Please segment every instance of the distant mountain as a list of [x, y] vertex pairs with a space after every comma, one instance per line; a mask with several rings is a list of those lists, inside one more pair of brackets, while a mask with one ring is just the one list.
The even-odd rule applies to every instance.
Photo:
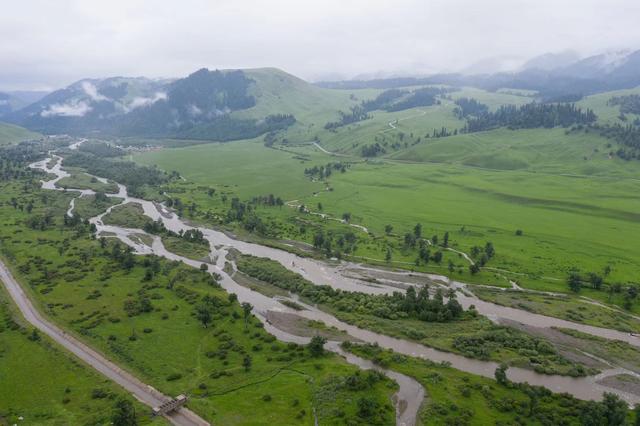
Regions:
[[255, 86], [256, 81], [240, 70], [213, 71], [202, 69], [184, 78], [173, 80], [153, 80], [141, 77], [135, 78], [116, 77], [103, 79], [85, 79], [52, 93], [23, 109], [8, 116], [11, 121], [33, 130], [45, 133], [98, 134], [117, 136], [165, 137], [224, 140], [254, 137], [266, 132], [286, 127], [296, 121], [291, 115], [267, 113], [261, 116], [233, 117], [234, 112], [248, 110], [256, 105]]
[[640, 50], [608, 53], [593, 56], [566, 64], [572, 57], [571, 53], [542, 55], [526, 63], [522, 70], [516, 72], [468, 75], [460, 74], [442, 74], [423, 77], [413, 77], [371, 80], [367, 81], [357, 80], [318, 83], [319, 87], [347, 89], [374, 88], [390, 88], [415, 85], [436, 84], [445, 84], [457, 86], [472, 86], [490, 90], [505, 88], [536, 90], [543, 101], [574, 101], [585, 95], [619, 89], [632, 88], [640, 85]]
[[472, 64], [466, 67], [459, 72], [462, 74], [468, 75], [487, 74], [492, 74], [500, 72], [509, 72], [517, 70], [522, 63], [522, 58], [515, 56], [509, 56], [505, 55], [503, 56], [499, 56], [483, 59]]
[[6, 92], [0, 92], [0, 118], [25, 107], [34, 102], [38, 101], [47, 94], [47, 92], [37, 91], [8, 91]]
[[530, 59], [522, 65], [521, 70], [529, 70], [534, 69], [546, 71], [549, 71], [568, 66], [580, 60], [580, 56], [577, 52], [570, 50], [556, 53], [546, 53]]

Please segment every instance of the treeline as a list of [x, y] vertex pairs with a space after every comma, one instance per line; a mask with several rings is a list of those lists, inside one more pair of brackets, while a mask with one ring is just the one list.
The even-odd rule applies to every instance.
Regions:
[[630, 149], [626, 150], [620, 147], [616, 152], [610, 152], [625, 160], [640, 159], [640, 127], [629, 124], [624, 126], [618, 123], [613, 125], [607, 124], [603, 125], [595, 124], [589, 127], [596, 131], [602, 136], [608, 139], [612, 139]]
[[348, 254], [356, 252], [357, 247], [357, 237], [351, 230], [343, 233], [337, 234], [333, 231], [325, 232], [322, 230], [318, 230], [313, 237], [313, 247], [323, 251], [327, 257], [334, 257], [340, 259], [343, 253]]
[[449, 322], [460, 318], [465, 311], [456, 299], [455, 292], [451, 291], [445, 297], [441, 289], [436, 290], [434, 296], [430, 297], [428, 285], [423, 286], [417, 293], [414, 287], [410, 287], [405, 293], [395, 292], [391, 295], [374, 295], [333, 289], [327, 285], [315, 285], [296, 273], [290, 271], [278, 263], [267, 258], [260, 258], [248, 255], [240, 255], [237, 264], [239, 270], [247, 275], [299, 295], [310, 300], [314, 303], [328, 305], [342, 312], [351, 312], [371, 315], [381, 318], [392, 320], [404, 318], [410, 318], [428, 322]]
[[255, 138], [265, 133], [274, 132], [285, 129], [294, 124], [296, 120], [294, 116], [290, 114], [277, 114], [270, 115], [261, 120], [233, 118], [227, 115], [224, 115], [204, 123], [192, 124], [194, 123], [184, 123], [172, 134], [176, 137], [194, 139], [224, 141]]
[[[412, 376], [424, 385], [428, 392], [446, 384], [449, 390], [441, 402], [434, 398], [427, 411], [436, 424], [458, 425], [481, 424], [538, 424], [548, 426], [552, 425], [611, 426], [636, 425], [640, 424], [640, 410], [636, 409], [631, 413], [626, 402], [614, 394], [605, 393], [602, 401], [584, 400], [578, 399], [567, 393], [555, 393], [542, 386], [533, 386], [526, 382], [518, 383], [509, 381], [506, 372], [509, 366], [501, 365], [496, 369], [495, 376], [498, 388], [482, 384], [472, 376], [464, 374], [461, 378], [461, 385], [455, 386], [459, 374], [452, 369], [430, 361], [410, 357], [382, 348], [376, 344], [355, 344], [346, 342], [341, 345], [345, 350], [372, 361], [381, 367], [401, 371]], [[497, 416], [489, 417], [489, 421], [478, 412], [461, 407], [460, 401], [485, 401], [493, 412], [509, 416], [514, 419], [491, 422]]]
[[254, 232], [267, 237], [269, 228], [255, 212], [255, 206], [251, 203], [242, 202], [239, 198], [235, 197], [231, 201], [231, 205], [224, 218], [225, 223], [230, 223], [237, 222], [241, 224], [246, 231]]
[[350, 112], [346, 113], [339, 111], [340, 118], [336, 121], [326, 123], [324, 128], [328, 130], [334, 130], [340, 127], [345, 126], [350, 124], [368, 119], [371, 117], [365, 109], [361, 105], [358, 105], [351, 107]]
[[568, 274], [566, 282], [570, 290], [576, 293], [580, 292], [582, 288], [586, 286], [597, 291], [607, 291], [610, 303], [614, 294], [622, 295], [623, 301], [623, 307], [629, 311], [638, 299], [640, 294], [640, 285], [631, 283], [624, 285], [620, 283], [606, 283], [605, 280], [611, 272], [611, 268], [607, 266], [604, 270], [602, 274], [594, 272], [583, 274], [576, 270], [572, 271]]
[[348, 168], [350, 167], [350, 163], [336, 162], [330, 162], [325, 165], [310, 167], [312, 168], [305, 168], [304, 175], [312, 179], [324, 179], [330, 177], [333, 171], [338, 171], [341, 173], [345, 173]]
[[401, 97], [407, 93], [407, 90], [395, 89], [392, 89], [384, 91], [375, 98], [371, 100], [363, 101], [361, 105], [366, 111], [383, 110], [390, 106], [395, 100]]
[[365, 145], [361, 147], [361, 155], [364, 157], [375, 157], [382, 154], [386, 153], [386, 151], [384, 147], [377, 142], [369, 145]]
[[596, 120], [596, 116], [592, 110], [588, 109], [585, 111], [573, 104], [547, 104], [531, 103], [521, 106], [507, 105], [501, 106], [496, 112], [487, 112], [479, 116], [469, 117], [463, 131], [468, 133], [489, 130], [501, 127], [507, 127], [511, 129], [546, 128], [552, 128], [557, 126], [566, 127], [576, 124], [587, 124], [592, 123]]
[[619, 109], [622, 114], [630, 113], [640, 115], [640, 95], [632, 94], [633, 95], [619, 96], [615, 96], [609, 99], [606, 105], [613, 106], [619, 106]]
[[250, 200], [251, 204], [256, 205], [273, 206], [277, 206], [279, 207], [284, 205], [282, 198], [273, 194], [269, 194], [265, 196], [255, 196]]
[[454, 113], [459, 119], [463, 119], [468, 117], [473, 116], [477, 117], [485, 114], [489, 112], [488, 106], [472, 98], [463, 97], [455, 100], [456, 108], [454, 109]]
[[384, 109], [389, 112], [395, 112], [417, 107], [426, 106], [430, 106], [441, 103], [435, 96], [446, 93], [451, 89], [447, 89], [432, 87], [428, 87], [415, 90], [406, 98], [398, 102], [391, 104]]
[[86, 141], [81, 144], [78, 148], [78, 150], [92, 154], [99, 157], [120, 157], [126, 154], [126, 151], [104, 142], [90, 141]]
[[127, 188], [130, 195], [137, 196], [141, 196], [142, 187], [146, 185], [151, 186], [158, 186], [167, 182], [169, 178], [167, 174], [155, 168], [137, 165], [136, 163], [128, 161], [120, 161], [108, 159], [104, 159], [88, 153], [82, 152], [75, 152], [65, 157], [64, 162], [65, 166], [74, 167], [80, 167], [85, 169], [91, 174], [109, 179], [124, 184]]
[[453, 89], [434, 87], [425, 87], [411, 91], [398, 89], [392, 89], [384, 91], [372, 100], [363, 101], [358, 105], [351, 107], [349, 113], [340, 112], [340, 117], [337, 121], [329, 122], [325, 125], [325, 129], [331, 130], [360, 121], [371, 118], [369, 112], [377, 110], [383, 110], [389, 112], [395, 112], [422, 106], [431, 106], [440, 102], [436, 97], [449, 92]]

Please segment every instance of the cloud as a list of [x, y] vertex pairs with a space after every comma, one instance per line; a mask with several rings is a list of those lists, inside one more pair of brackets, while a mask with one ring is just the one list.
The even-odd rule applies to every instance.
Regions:
[[0, 89], [44, 87], [60, 88], [82, 79], [115, 76], [182, 77], [202, 67], [217, 68], [277, 67], [309, 80], [328, 77], [349, 77], [359, 74], [427, 73], [462, 69], [487, 57], [517, 56], [526, 59], [546, 52], [574, 49], [583, 56], [609, 49], [640, 48], [640, 2], [636, 0], [395, 0], [272, 0], [266, 15], [263, 0], [182, 0], [179, 8], [171, 0], [154, 0], [152, 9], [144, 0], [114, 0], [99, 2], [75, 0], [24, 0], [4, 2], [0, 22], [0, 39], [11, 41], [0, 44]]
[[194, 104], [190, 104], [189, 107], [189, 111], [188, 109], [189, 114], [193, 117], [197, 117], [201, 115], [202, 114], [202, 110]]
[[42, 111], [40, 114], [43, 117], [52, 117], [56, 116], [71, 117], [81, 117], [92, 110], [90, 105], [83, 101], [72, 101], [65, 104], [51, 104], [47, 109]]
[[0, 105], [7, 105], [10, 103], [8, 102], [10, 101], [6, 100], [2, 99], [4, 100], [0, 100]]
[[148, 106], [153, 104], [161, 100], [166, 100], [168, 95], [164, 92], [156, 92], [153, 97], [135, 97], [125, 108], [127, 112], [139, 108]]
[[110, 100], [109, 98], [101, 94], [99, 94], [97, 88], [91, 83], [87, 81], [83, 81], [81, 85], [84, 91], [92, 100], [97, 102], [100, 101], [106, 101]]

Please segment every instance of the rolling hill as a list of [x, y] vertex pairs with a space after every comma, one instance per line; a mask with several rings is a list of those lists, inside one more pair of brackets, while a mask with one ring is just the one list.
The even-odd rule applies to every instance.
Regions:
[[[340, 109], [347, 109], [361, 100], [352, 94], [319, 88], [280, 70], [268, 68], [249, 70], [215, 70], [201, 69], [184, 78], [173, 80], [158, 80], [118, 77], [103, 79], [85, 79], [50, 94], [26, 108], [8, 115], [12, 122], [43, 133], [61, 133], [126, 137], [197, 139], [222, 141], [254, 137], [269, 132], [287, 128], [297, 123], [298, 128], [313, 126], [318, 118], [322, 123], [336, 117]], [[373, 91], [365, 91], [366, 96]]]
[[40, 138], [42, 135], [38, 133], [30, 131], [26, 129], [12, 124], [4, 123], [0, 122], [0, 146], [18, 143], [25, 140]]

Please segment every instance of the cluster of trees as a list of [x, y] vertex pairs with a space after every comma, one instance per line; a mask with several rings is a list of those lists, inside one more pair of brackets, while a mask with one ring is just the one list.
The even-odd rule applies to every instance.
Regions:
[[619, 106], [620, 111], [623, 115], [628, 113], [640, 115], [640, 95], [634, 94], [623, 96], [614, 96], [608, 100], [607, 105], [614, 106]]
[[26, 164], [37, 161], [43, 158], [46, 153], [46, 149], [43, 143], [36, 141], [27, 141], [19, 144], [0, 147], [0, 181], [5, 181], [31, 177], [35, 172], [24, 167]]
[[471, 250], [471, 256], [474, 262], [469, 267], [472, 274], [477, 274], [484, 265], [495, 255], [495, 248], [491, 242], [486, 242], [485, 247], [474, 246]]
[[526, 357], [536, 372], [543, 374], [558, 374], [558, 369], [554, 365], [565, 365], [569, 367], [568, 374], [575, 377], [581, 377], [586, 375], [590, 372], [581, 365], [572, 363], [559, 355], [553, 345], [544, 340], [531, 336], [508, 327], [494, 326], [489, 330], [474, 335], [464, 336], [459, 336], [454, 339], [453, 346], [463, 354], [468, 357], [486, 360], [490, 359], [492, 352], [505, 348], [517, 351], [521, 356]]
[[414, 287], [410, 287], [405, 293], [395, 292], [391, 295], [373, 295], [356, 292], [338, 290], [326, 285], [319, 286], [315, 285], [296, 273], [290, 271], [278, 263], [266, 258], [259, 258], [247, 255], [241, 255], [237, 263], [238, 269], [242, 272], [252, 277], [292, 292], [310, 300], [314, 303], [330, 305], [340, 311], [372, 315], [385, 319], [396, 320], [402, 318], [412, 318], [427, 322], [446, 322], [455, 320], [460, 318], [464, 312], [462, 307], [456, 299], [455, 292], [451, 291], [445, 296], [439, 288], [431, 298], [428, 286], [424, 286], [417, 293]]
[[333, 171], [338, 171], [341, 173], [345, 173], [350, 166], [350, 163], [336, 162], [330, 162], [325, 165], [317, 166], [317, 165], [310, 168], [305, 168], [304, 175], [312, 179], [324, 179], [330, 177]]
[[209, 245], [209, 243], [200, 229], [189, 229], [185, 231], [181, 229], [178, 233], [172, 231], [166, 228], [160, 218], [156, 219], [158, 220], [146, 222], [143, 228], [145, 232], [156, 235], [164, 235], [166, 236], [180, 238], [188, 242], [203, 245]]
[[627, 160], [636, 159], [640, 159], [640, 127], [632, 124], [622, 125], [617, 123], [613, 125], [607, 124], [604, 125], [594, 124], [590, 127], [594, 129], [602, 136], [608, 139], [613, 139], [618, 143], [625, 146], [628, 150], [621, 148], [614, 153], [612, 150], [611, 154], [614, 154], [621, 158]]
[[557, 126], [568, 127], [575, 124], [586, 124], [593, 123], [596, 119], [595, 113], [589, 109], [585, 111], [573, 104], [547, 104], [532, 103], [520, 106], [508, 105], [501, 106], [496, 112], [487, 112], [478, 116], [468, 117], [463, 131], [468, 133], [489, 130], [501, 127], [507, 127], [511, 129], [542, 128], [552, 128]]
[[54, 217], [52, 211], [46, 211], [40, 215], [35, 215], [30, 216], [25, 220], [25, 224], [31, 229], [43, 231], [55, 225]]
[[241, 223], [246, 230], [250, 232], [255, 232], [262, 235], [267, 235], [269, 230], [265, 223], [262, 220], [255, 212], [255, 207], [250, 203], [241, 202], [239, 198], [235, 197], [231, 201], [231, 205], [224, 219], [226, 223], [236, 222]]
[[393, 112], [400, 111], [416, 107], [437, 105], [441, 102], [435, 96], [447, 93], [449, 89], [434, 87], [425, 87], [427, 88], [416, 89], [407, 97], [386, 107], [385, 110], [389, 112]]
[[383, 146], [376, 142], [377, 143], [362, 146], [361, 151], [361, 155], [364, 157], [375, 157], [381, 154], [387, 153]]
[[272, 206], [276, 206], [280, 207], [284, 205], [284, 202], [281, 197], [272, 195], [271, 193], [266, 196], [254, 196], [251, 200], [251, 204], [256, 205]]
[[222, 115], [207, 122], [196, 125], [183, 125], [177, 132], [175, 136], [185, 138], [203, 140], [210, 140], [225, 141], [254, 138], [266, 133], [279, 131], [285, 129], [294, 124], [296, 120], [294, 116], [290, 114], [273, 114], [259, 120], [253, 119], [241, 119], [232, 117], [228, 115]]
[[608, 265], [601, 274], [590, 272], [585, 275], [576, 270], [572, 271], [568, 274], [566, 282], [570, 290], [576, 293], [580, 292], [583, 286], [588, 286], [594, 290], [603, 291], [607, 291], [609, 295], [609, 301], [614, 294], [622, 294], [623, 298], [623, 307], [628, 310], [632, 308], [640, 293], [640, 286], [631, 283], [626, 285], [619, 283], [605, 283], [605, 279], [612, 270]]
[[148, 186], [157, 187], [167, 182], [169, 178], [166, 173], [156, 168], [137, 165], [135, 162], [114, 160], [105, 158], [101, 158], [95, 155], [84, 152], [75, 152], [65, 157], [64, 166], [85, 168], [91, 174], [107, 178], [126, 185], [129, 193], [134, 196], [142, 196], [142, 186]]
[[396, 89], [390, 89], [383, 92], [376, 97], [372, 100], [363, 101], [361, 104], [364, 110], [368, 111], [381, 110], [385, 110], [392, 105], [394, 101], [406, 94], [407, 92], [406, 90]]
[[337, 121], [331, 122], [326, 123], [324, 127], [328, 130], [334, 130], [340, 127], [345, 126], [350, 124], [368, 119], [372, 116], [360, 105], [356, 105], [351, 108], [349, 113], [339, 112], [340, 117]]
[[483, 115], [489, 112], [489, 109], [487, 105], [480, 102], [475, 99], [463, 97], [456, 100], [455, 103], [458, 106], [454, 109], [454, 113], [459, 119], [463, 119], [472, 116], [478, 117]]
[[[351, 230], [343, 233], [335, 233], [331, 231], [325, 233], [321, 228], [313, 235], [313, 246], [317, 249], [323, 251], [327, 257], [335, 257], [339, 259], [342, 257], [342, 253], [354, 253], [357, 248], [357, 237]], [[347, 213], [343, 214], [343, 218], [347, 223], [350, 216], [346, 217]]]
[[190, 229], [186, 231], [181, 230], [178, 234], [181, 238], [189, 242], [200, 244], [207, 244], [208, 246], [208, 241], [204, 238], [204, 234], [198, 229]]
[[431, 134], [426, 134], [425, 137], [428, 138], [437, 138], [446, 137], [459, 134], [457, 128], [452, 131], [446, 128], [447, 127], [443, 127], [440, 129], [436, 129], [434, 128]]
[[383, 110], [389, 112], [395, 112], [422, 106], [430, 106], [441, 103], [436, 96], [448, 93], [451, 89], [435, 87], [426, 87], [410, 91], [398, 89], [392, 89], [384, 91], [372, 100], [363, 101], [358, 105], [351, 108], [349, 113], [340, 112], [340, 119], [334, 122], [330, 122], [325, 125], [325, 129], [332, 130], [356, 122], [371, 118], [369, 112], [377, 110]]
[[83, 152], [89, 153], [99, 157], [120, 157], [126, 154], [124, 150], [107, 143], [103, 142], [91, 141], [86, 141], [80, 145], [78, 149]]

